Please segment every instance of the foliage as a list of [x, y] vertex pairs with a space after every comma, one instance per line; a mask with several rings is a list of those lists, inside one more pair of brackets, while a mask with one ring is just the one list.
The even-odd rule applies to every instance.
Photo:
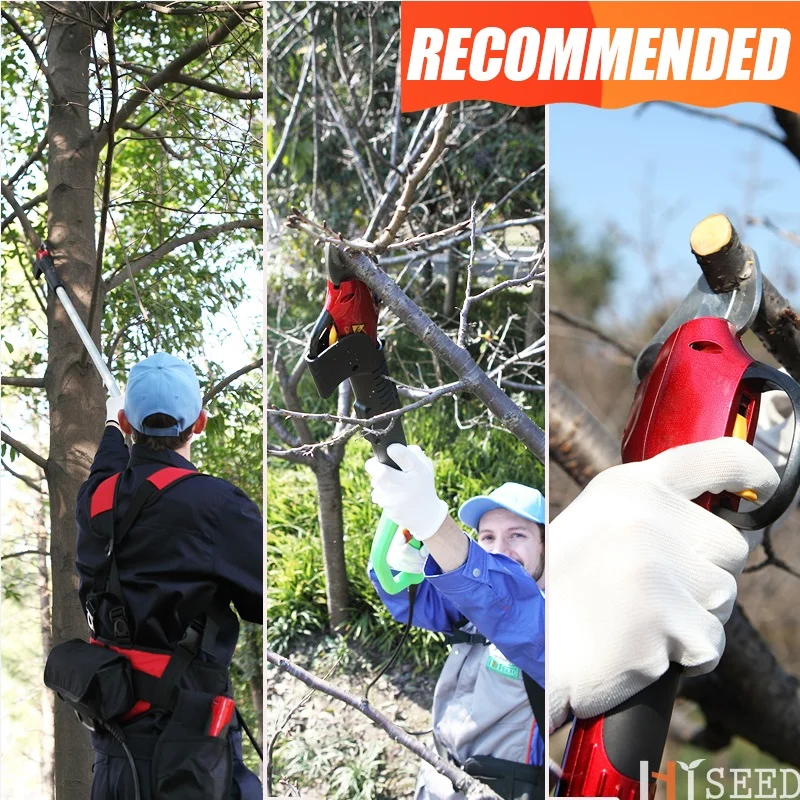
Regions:
[[551, 237], [549, 260], [549, 278], [552, 303], [576, 315], [590, 319], [608, 303], [613, 285], [617, 275], [617, 246], [607, 233], [595, 241], [587, 242], [576, 222], [551, 198], [549, 209], [549, 221]]

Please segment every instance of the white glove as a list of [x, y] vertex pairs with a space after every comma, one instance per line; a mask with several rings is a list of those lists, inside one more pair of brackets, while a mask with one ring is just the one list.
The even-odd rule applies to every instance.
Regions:
[[441, 526], [448, 514], [447, 504], [438, 497], [435, 487], [433, 465], [418, 446], [413, 445], [409, 447], [399, 444], [390, 444], [386, 452], [400, 469], [381, 464], [375, 456], [366, 462], [365, 468], [370, 476], [373, 489], [372, 500], [386, 511], [391, 519], [401, 527], [409, 530], [416, 539], [423, 541], [433, 535]]
[[705, 492], [755, 490], [763, 503], [779, 483], [776, 472], [763, 456], [744, 441], [727, 437], [671, 449], [647, 461], [616, 466], [595, 477], [578, 498], [551, 523], [548, 536], [548, 683], [551, 731], [563, 723], [570, 708], [580, 718], [592, 717], [612, 709], [661, 677], [671, 661], [682, 664], [687, 675], [703, 674], [716, 667], [725, 646], [724, 624], [731, 614], [736, 595], [736, 578], [745, 565], [749, 546], [739, 530], [690, 501]]
[[118, 412], [124, 409], [125, 394], [124, 392], [118, 396], [108, 398], [106, 404], [106, 421], [112, 421], [115, 423], [119, 424], [118, 417]]
[[402, 529], [398, 528], [391, 542], [386, 558], [386, 562], [391, 569], [403, 572], [414, 573], [424, 573], [424, 565], [428, 555], [428, 549], [423, 545], [419, 550], [407, 543]]

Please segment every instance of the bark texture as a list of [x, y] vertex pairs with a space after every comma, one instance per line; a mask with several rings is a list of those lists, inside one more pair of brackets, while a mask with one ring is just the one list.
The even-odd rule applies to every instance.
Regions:
[[[88, 116], [90, 28], [56, 12], [62, 8], [73, 18], [87, 15], [86, 4], [66, 3], [42, 4], [48, 36], [47, 64], [59, 100], [51, 99], [48, 133], [48, 232], [56, 267], [78, 312], [86, 321], [91, 301], [95, 260], [94, 215], [94, 194], [97, 157]], [[51, 510], [52, 597], [53, 644], [77, 637], [86, 637], [87, 629], [77, 594], [78, 582], [75, 567], [75, 499], [81, 483], [87, 478], [102, 425], [104, 398], [102, 384], [61, 304], [51, 292], [48, 299], [48, 357], [45, 383], [50, 409], [50, 449], [47, 472]], [[66, 703], [58, 702], [54, 711], [56, 800], [85, 800], [90, 794], [92, 753], [88, 734]], [[99, 329], [90, 332], [98, 342]]]

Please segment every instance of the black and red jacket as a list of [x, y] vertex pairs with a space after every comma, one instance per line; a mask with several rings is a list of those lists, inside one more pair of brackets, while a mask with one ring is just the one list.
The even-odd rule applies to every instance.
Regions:
[[[243, 619], [258, 623], [263, 622], [263, 522], [258, 508], [242, 491], [226, 481], [203, 474], [174, 484], [144, 507], [114, 555], [131, 630], [131, 647], [166, 651], [174, 647], [197, 616], [213, 607], [220, 627], [212, 653], [201, 657], [221, 666], [229, 666], [238, 636], [238, 621], [229, 604], [233, 604]], [[114, 473], [121, 473], [116, 484], [115, 520], [119, 521], [140, 485], [151, 475], [168, 466], [193, 471], [195, 466], [173, 451], [156, 451], [141, 445], [134, 445], [130, 453], [118, 428], [107, 426], [87, 480], [79, 490], [76, 513], [78, 528], [76, 565], [80, 580], [79, 594], [85, 611], [89, 595], [97, 591], [96, 578], [108, 563], [107, 542], [93, 531], [90, 519], [92, 498], [101, 484]], [[113, 623], [104, 604], [94, 613], [94, 638], [107, 642], [114, 642]]]

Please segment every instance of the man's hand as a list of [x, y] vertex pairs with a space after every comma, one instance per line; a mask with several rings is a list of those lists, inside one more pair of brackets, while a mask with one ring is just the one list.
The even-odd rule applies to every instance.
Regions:
[[386, 511], [391, 519], [401, 527], [408, 529], [417, 540], [424, 541], [436, 533], [448, 516], [447, 504], [438, 497], [435, 487], [433, 465], [418, 446], [407, 447], [400, 444], [392, 444], [387, 449], [387, 453], [400, 470], [380, 463], [375, 456], [366, 462], [365, 468], [370, 476], [373, 489], [372, 500]]
[[599, 474], [549, 528], [548, 541], [549, 668], [550, 730], [562, 724], [570, 708], [580, 719], [595, 716], [612, 709], [661, 677], [670, 662], [680, 663], [688, 676], [712, 671], [720, 659], [725, 643], [723, 625], [731, 614], [736, 595], [736, 577], [745, 566], [749, 544], [739, 530], [691, 501], [704, 492], [755, 490], [763, 503], [778, 485], [778, 474], [765, 458], [744, 441], [728, 437], [671, 449], [647, 461], [616, 466]]
[[121, 395], [114, 397], [108, 397], [106, 404], [106, 422], [112, 422], [117, 425], [119, 425], [118, 412], [124, 409], [125, 394], [124, 391]]

